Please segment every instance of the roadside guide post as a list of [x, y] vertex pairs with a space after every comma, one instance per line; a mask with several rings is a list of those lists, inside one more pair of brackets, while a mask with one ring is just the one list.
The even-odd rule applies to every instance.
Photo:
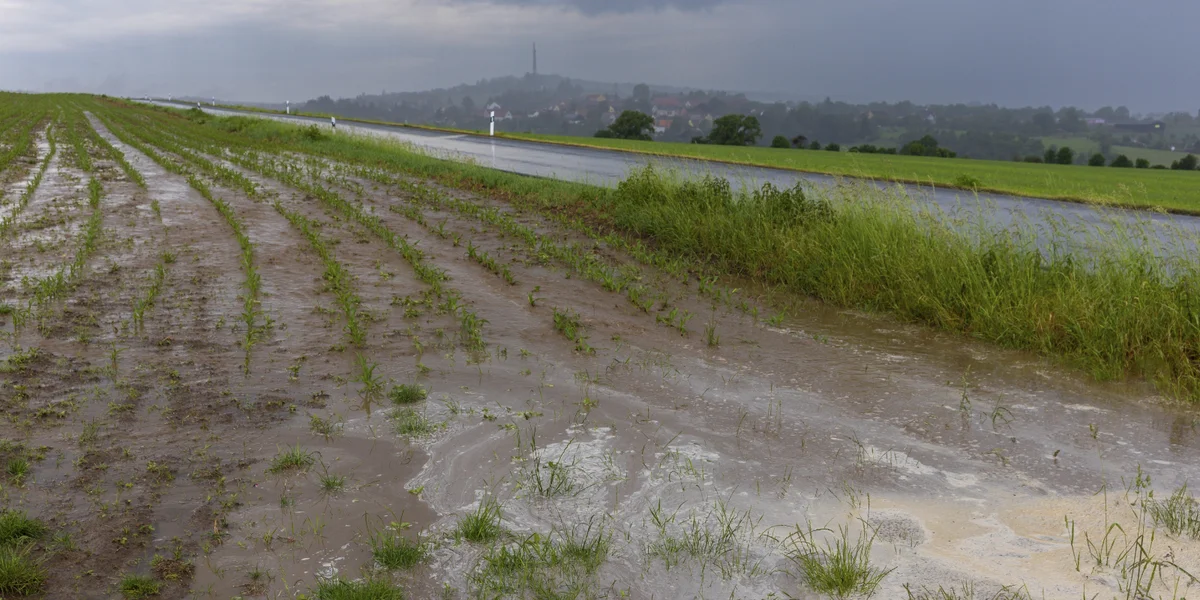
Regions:
[[490, 117], [489, 136], [494, 136], [495, 126], [495, 112], [490, 110]]
[[287, 101], [286, 102], [286, 114], [290, 115], [290, 100], [289, 100]]
[[332, 117], [331, 115], [331, 121], [332, 127], [335, 131], [336, 129], [336, 117]]

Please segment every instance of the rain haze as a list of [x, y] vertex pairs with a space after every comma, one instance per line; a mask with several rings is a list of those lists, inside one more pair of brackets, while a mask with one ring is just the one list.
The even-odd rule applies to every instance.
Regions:
[[599, 81], [634, 82], [839, 99], [853, 102], [910, 100], [921, 103], [992, 102], [1008, 106], [1043, 105], [1126, 105], [1137, 112], [1195, 110], [1200, 104], [1193, 26], [1200, 18], [1200, 3], [1177, 0], [1130, 3], [1079, 0], [986, 2], [949, 0], [835, 2], [831, 0], [493, 0], [436, 2], [419, 0], [0, 0], [0, 88], [34, 91], [73, 91], [128, 95], [196, 95], [265, 102], [435, 88], [530, 71], [530, 44], [539, 43], [541, 72]]

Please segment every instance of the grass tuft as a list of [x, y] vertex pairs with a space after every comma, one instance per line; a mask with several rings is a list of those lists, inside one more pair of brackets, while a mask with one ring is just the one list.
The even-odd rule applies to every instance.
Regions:
[[0, 544], [0, 595], [9, 595], [26, 596], [40, 593], [47, 577], [47, 573], [40, 560], [32, 556], [33, 544], [26, 542]]
[[1031, 595], [1025, 587], [1017, 588], [1005, 586], [989, 595], [977, 591], [973, 583], [964, 583], [959, 587], [952, 587], [947, 589], [940, 585], [935, 591], [925, 587], [915, 591], [908, 584], [904, 585], [908, 600], [1033, 600]]
[[1146, 501], [1146, 507], [1155, 524], [1163, 526], [1170, 534], [1176, 537], [1186, 536], [1196, 540], [1200, 540], [1200, 505], [1184, 485], [1177, 490], [1165, 501], [1160, 501], [1151, 499]]
[[153, 578], [147, 576], [133, 575], [125, 575], [119, 583], [118, 589], [127, 600], [136, 600], [158, 595], [161, 589], [161, 583]]
[[315, 453], [304, 449], [298, 443], [296, 446], [287, 448], [282, 450], [273, 458], [270, 466], [267, 472], [274, 473], [282, 473], [292, 471], [303, 471], [316, 463]]
[[0, 544], [5, 546], [38, 540], [44, 536], [49, 529], [39, 520], [28, 517], [23, 511], [7, 509], [0, 512]]
[[385, 530], [371, 535], [370, 542], [373, 557], [378, 565], [387, 570], [409, 569], [417, 565], [427, 557], [429, 552], [428, 544], [422, 540], [411, 540], [393, 531]]
[[423, 413], [419, 412], [412, 408], [402, 408], [392, 416], [395, 424], [395, 429], [398, 435], [413, 437], [422, 437], [430, 435], [437, 431], [440, 427], [440, 425], [428, 419]]
[[455, 532], [456, 538], [478, 543], [487, 543], [498, 539], [503, 532], [501, 524], [502, 515], [499, 503], [493, 498], [489, 497], [481, 502], [474, 512], [463, 516], [459, 519]]
[[423, 387], [417, 384], [400, 384], [392, 387], [389, 393], [389, 397], [393, 404], [399, 405], [403, 405], [419, 403], [427, 398], [428, 394], [427, 390]]
[[322, 492], [329, 495], [338, 494], [344, 490], [347, 482], [347, 477], [343, 475], [334, 475], [326, 471], [319, 477], [319, 486]]
[[785, 541], [791, 547], [789, 557], [797, 564], [807, 584], [816, 592], [842, 598], [857, 594], [865, 596], [871, 595], [889, 572], [870, 565], [870, 555], [875, 535], [864, 526], [861, 535], [852, 540], [849, 529], [842, 525], [834, 535], [833, 541], [818, 542], [818, 537], [821, 532], [835, 533], [829, 530], [815, 530], [798, 526]]
[[320, 600], [403, 600], [404, 596], [401, 589], [381, 579], [375, 579], [352, 581], [339, 579], [320, 581], [315, 591], [315, 599]]

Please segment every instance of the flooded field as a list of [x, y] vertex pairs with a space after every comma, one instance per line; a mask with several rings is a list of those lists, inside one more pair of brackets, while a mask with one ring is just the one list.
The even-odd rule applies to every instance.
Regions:
[[[98, 104], [65, 109], [76, 117], [40, 122], [29, 159], [8, 168], [0, 210], [13, 224], [0, 232], [0, 380], [4, 521], [22, 512], [45, 526], [9, 551], [41, 564], [42, 582], [32, 597], [65, 598], [229, 598], [474, 598], [1187, 598], [1200, 593], [1200, 512], [1185, 485], [1200, 478], [1200, 413], [1162, 398], [1145, 382], [1099, 384], [1057, 362], [799, 298], [771, 298], [738, 279], [697, 278], [628, 238], [592, 236], [566, 218], [521, 209], [495, 194], [454, 189], [366, 163], [347, 163], [261, 148], [228, 148], [196, 131], [166, 131], [149, 118]], [[21, 593], [7, 584], [0, 559], [0, 596]]]

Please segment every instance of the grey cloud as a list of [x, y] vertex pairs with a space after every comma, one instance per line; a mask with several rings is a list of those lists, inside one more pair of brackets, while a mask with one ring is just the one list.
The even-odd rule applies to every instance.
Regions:
[[[213, 95], [231, 99], [266, 101], [434, 88], [529, 71], [529, 43], [538, 42], [540, 72], [601, 81], [643, 82], [732, 90], [783, 92], [797, 96], [858, 101], [907, 99], [922, 103], [983, 101], [1009, 105], [1127, 105], [1136, 111], [1200, 109], [1200, 78], [1195, 77], [1192, 24], [1200, 20], [1200, 3], [1187, 0], [1152, 0], [1133, 8], [1117, 0], [1008, 0], [1004, 2], [964, 2], [960, 0], [704, 0], [700, 1], [498, 0], [179, 0], [181, 4], [134, 0], [149, 16], [124, 8], [131, 0], [72, 0], [72, 18], [42, 19], [42, 15], [62, 15], [63, 4], [50, 0], [20, 0], [14, 21], [0, 21], [0, 85], [8, 88]], [[88, 25], [118, 11], [124, 25], [118, 34], [77, 39], [76, 32], [104, 32]], [[214, 7], [199, 24], [185, 17], [202, 1]], [[28, 47], [4, 38], [7, 32], [26, 36]], [[37, 42], [40, 37], [59, 40], [50, 50]]]
[[676, 9], [682, 11], [695, 11], [709, 9], [720, 4], [737, 3], [733, 0], [456, 0], [463, 3], [488, 3], [498, 5], [508, 5], [524, 7], [542, 7], [575, 10], [588, 15], [596, 15], [610, 13], [628, 13], [644, 11], [660, 11], [666, 9]]

